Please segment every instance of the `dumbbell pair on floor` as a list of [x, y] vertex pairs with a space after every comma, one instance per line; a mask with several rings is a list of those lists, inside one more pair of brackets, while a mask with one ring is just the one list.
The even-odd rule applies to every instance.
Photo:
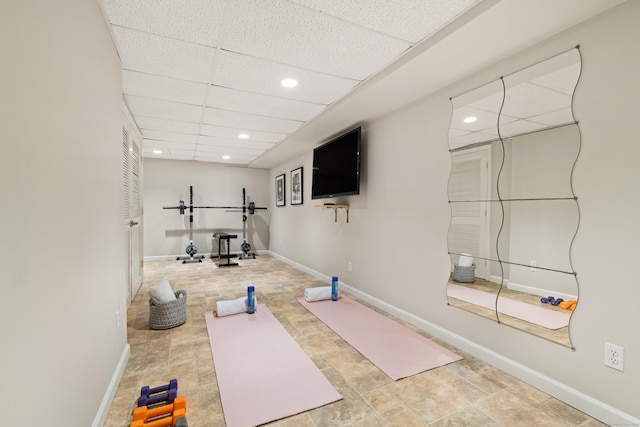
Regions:
[[557, 306], [563, 309], [568, 310], [575, 310], [576, 304], [577, 306], [577, 301], [575, 300], [564, 301], [564, 299], [560, 298], [556, 298], [552, 296], [544, 297], [539, 300], [543, 303], [548, 303], [554, 306]]
[[129, 427], [187, 427], [186, 414], [186, 398], [183, 396], [177, 397], [178, 389], [177, 380], [173, 379], [168, 384], [153, 388], [146, 386], [142, 387], [140, 395], [137, 401], [137, 407], [133, 412], [133, 420]]

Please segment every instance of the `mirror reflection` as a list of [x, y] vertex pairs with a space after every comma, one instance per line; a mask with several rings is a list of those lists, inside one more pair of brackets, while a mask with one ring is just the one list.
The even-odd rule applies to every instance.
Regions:
[[[448, 285], [448, 300], [450, 304], [567, 346], [571, 346], [568, 328], [570, 316], [577, 304], [578, 288], [570, 257], [572, 243], [578, 229], [579, 209], [572, 185], [572, 174], [580, 149], [580, 133], [572, 112], [572, 97], [579, 78], [581, 66], [579, 50], [577, 48], [451, 99], [453, 110], [449, 136], [452, 165], [448, 191], [452, 217], [448, 238], [452, 274]], [[545, 302], [552, 296], [553, 301], [577, 301], [570, 306]]]

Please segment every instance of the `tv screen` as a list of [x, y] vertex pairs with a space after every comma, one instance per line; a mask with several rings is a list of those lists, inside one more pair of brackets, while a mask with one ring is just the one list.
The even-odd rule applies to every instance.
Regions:
[[312, 199], [332, 198], [338, 196], [359, 194], [361, 127], [358, 127], [314, 149], [313, 154], [312, 183]]

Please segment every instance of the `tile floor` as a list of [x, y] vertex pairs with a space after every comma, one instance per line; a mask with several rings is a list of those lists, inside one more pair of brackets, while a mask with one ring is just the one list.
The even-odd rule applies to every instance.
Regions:
[[[121, 427], [129, 425], [133, 408], [141, 387], [165, 384], [172, 378], [178, 378], [179, 393], [187, 397], [187, 419], [190, 427], [216, 427], [225, 425], [203, 313], [214, 308], [217, 299], [233, 299], [242, 296], [250, 284], [255, 285], [259, 302], [267, 304], [273, 313], [344, 398], [338, 402], [269, 424], [277, 427], [332, 426], [525, 426], [605, 426], [587, 415], [471, 356], [436, 340], [464, 357], [461, 361], [394, 382], [294, 300], [303, 294], [304, 288], [326, 284], [268, 255], [260, 255], [254, 260], [241, 260], [239, 267], [219, 268], [210, 258], [196, 264], [182, 264], [177, 261], [160, 261], [144, 262], [144, 282], [128, 311], [128, 341], [131, 347], [131, 355], [105, 424], [106, 427]], [[147, 287], [165, 278], [169, 280], [174, 290], [185, 289], [188, 294], [188, 319], [184, 325], [165, 331], [149, 330]]]

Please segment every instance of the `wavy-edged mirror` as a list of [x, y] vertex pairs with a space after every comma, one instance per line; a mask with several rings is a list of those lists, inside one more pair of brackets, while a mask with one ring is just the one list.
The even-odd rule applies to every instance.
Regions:
[[449, 304], [572, 348], [569, 330], [569, 321], [578, 301], [578, 283], [571, 262], [571, 248], [579, 225], [579, 208], [572, 184], [573, 170], [579, 154], [581, 142], [579, 127], [572, 113], [572, 99], [581, 71], [580, 51], [576, 48], [450, 99], [453, 107], [449, 138], [452, 165], [448, 188], [452, 216], [448, 237], [448, 244], [452, 271], [447, 290]]

